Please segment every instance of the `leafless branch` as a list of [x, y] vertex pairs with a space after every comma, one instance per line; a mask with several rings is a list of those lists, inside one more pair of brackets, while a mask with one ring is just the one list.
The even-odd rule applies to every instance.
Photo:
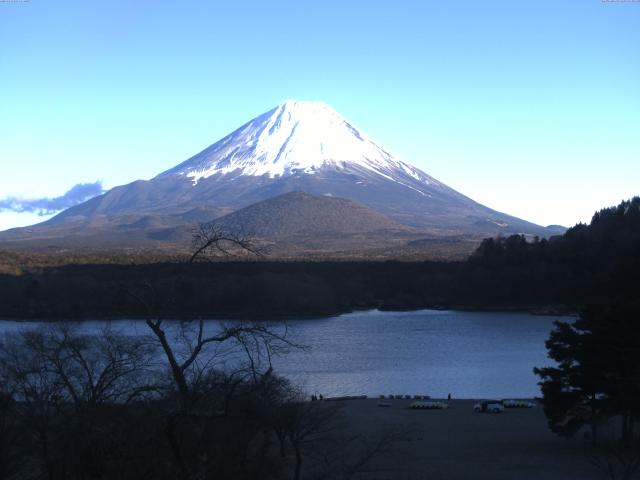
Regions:
[[193, 229], [193, 253], [188, 262], [192, 263], [200, 257], [209, 253], [218, 253], [226, 256], [230, 256], [232, 251], [250, 253], [260, 258], [265, 252], [256, 245], [252, 236], [240, 231], [231, 232], [215, 222], [210, 222], [206, 223], [200, 223]]

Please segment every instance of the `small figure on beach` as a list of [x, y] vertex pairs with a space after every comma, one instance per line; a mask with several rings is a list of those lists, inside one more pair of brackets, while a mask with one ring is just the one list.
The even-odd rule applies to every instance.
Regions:
[[447, 398], [450, 402], [451, 398], [451, 393], [448, 393], [448, 396]]
[[321, 394], [319, 394], [319, 400], [323, 401], [321, 400], [323, 400], [323, 395]]

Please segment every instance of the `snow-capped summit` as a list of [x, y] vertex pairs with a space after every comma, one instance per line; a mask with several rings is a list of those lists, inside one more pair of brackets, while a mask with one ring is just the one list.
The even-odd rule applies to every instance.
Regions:
[[437, 183], [434, 179], [408, 164], [396, 158], [324, 102], [289, 100], [252, 120], [221, 140], [161, 176], [177, 174], [190, 178], [194, 183], [215, 175], [250, 176], [266, 175], [271, 178], [292, 175], [297, 173], [314, 174], [325, 167], [346, 170], [354, 167], [367, 170], [388, 179], [402, 183], [402, 177], [409, 175], [427, 185]]

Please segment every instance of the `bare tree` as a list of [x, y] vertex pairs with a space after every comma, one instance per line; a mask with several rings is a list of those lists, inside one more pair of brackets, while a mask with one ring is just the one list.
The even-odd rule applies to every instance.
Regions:
[[51, 385], [57, 397], [78, 407], [103, 403], [125, 403], [150, 390], [149, 380], [154, 376], [151, 370], [157, 349], [149, 337], [129, 336], [105, 327], [97, 336], [79, 333], [76, 326], [59, 322], [53, 326], [11, 334], [6, 337], [2, 347], [2, 361], [12, 375], [12, 382], [24, 397], [28, 395], [26, 390], [34, 378]]
[[43, 471], [47, 478], [51, 480], [55, 479], [54, 460], [55, 456], [52, 451], [55, 445], [52, 441], [52, 432], [54, 428], [54, 419], [60, 407], [59, 400], [62, 396], [62, 386], [51, 373], [42, 356], [27, 346], [26, 336], [28, 332], [22, 332], [18, 334], [6, 334], [0, 344], [0, 369], [4, 387], [13, 398], [17, 399], [21, 406], [20, 413], [23, 425], [36, 449], [25, 454], [25, 461], [32, 461], [37, 468]]
[[[127, 290], [143, 307], [147, 313], [146, 323], [158, 341], [165, 356], [183, 409], [187, 408], [191, 399], [192, 385], [210, 365], [212, 357], [211, 351], [207, 347], [218, 348], [222, 345], [230, 343], [242, 350], [246, 356], [247, 363], [241, 368], [248, 368], [255, 381], [260, 374], [259, 367], [266, 365], [265, 372], [272, 370], [271, 360], [273, 355], [281, 353], [294, 345], [290, 338], [285, 324], [280, 328], [275, 328], [266, 322], [244, 322], [220, 323], [216, 332], [206, 332], [204, 320], [176, 322], [167, 322], [158, 315], [158, 296], [153, 286], [147, 282], [144, 286], [144, 294], [137, 294]], [[256, 255], [262, 255], [261, 250], [256, 247], [252, 237], [242, 233], [229, 231], [214, 222], [198, 224], [193, 233], [193, 253], [190, 259], [190, 263], [212, 252], [227, 255], [240, 252]], [[176, 342], [169, 338], [171, 326], [173, 327]]]
[[200, 223], [194, 228], [193, 235], [192, 247], [193, 252], [190, 258], [190, 264], [199, 258], [208, 254], [221, 254], [228, 256], [234, 253], [248, 253], [257, 256], [262, 256], [264, 251], [256, 245], [255, 239], [251, 235], [241, 231], [231, 231], [227, 229], [215, 222]]
[[[191, 401], [193, 386], [210, 365], [214, 353], [207, 351], [207, 347], [212, 346], [217, 347], [228, 342], [241, 349], [246, 355], [247, 363], [243, 363], [238, 357], [237, 371], [248, 370], [255, 382], [261, 374], [272, 370], [271, 360], [274, 354], [281, 353], [296, 345], [289, 337], [287, 326], [276, 328], [267, 323], [256, 322], [252, 323], [239, 322], [229, 323], [220, 322], [215, 332], [205, 332], [205, 322], [201, 319], [194, 322], [173, 322], [173, 326], [177, 328], [176, 336], [181, 340], [184, 348], [180, 349], [168, 338], [167, 322], [159, 318], [147, 318], [146, 323], [157, 338], [165, 355], [183, 407], [187, 409]], [[232, 351], [231, 347], [225, 353]], [[191, 328], [195, 322], [195, 329]]]
[[157, 347], [146, 338], [127, 336], [106, 328], [98, 335], [81, 334], [76, 327], [65, 324], [56, 324], [34, 330], [26, 330], [6, 335], [0, 341], [0, 370], [3, 386], [16, 403], [15, 414], [27, 439], [25, 445], [36, 445], [36, 449], [28, 448], [22, 452], [22, 463], [39, 469], [48, 479], [63, 478], [66, 467], [83, 468], [92, 460], [81, 457], [73, 458], [72, 450], [86, 447], [86, 439], [95, 434], [106, 442], [109, 438], [89, 430], [97, 428], [98, 410], [104, 412], [115, 405], [125, 405], [137, 398], [142, 398], [155, 387], [148, 382], [154, 378], [150, 369]]
[[[178, 410], [167, 412], [165, 434], [181, 477], [187, 479], [203, 476], [212, 460], [211, 452], [206, 452], [206, 443], [217, 418], [230, 416], [232, 399], [244, 397], [251, 404], [256, 416], [270, 401], [266, 392], [272, 390], [272, 358], [297, 346], [291, 339], [285, 323], [274, 325], [267, 322], [244, 322], [240, 321], [208, 323], [201, 319], [189, 321], [168, 321], [162, 318], [159, 298], [153, 285], [146, 282], [138, 293], [127, 290], [143, 307], [147, 313], [145, 322], [155, 337], [163, 353], [179, 401]], [[227, 232], [215, 223], [199, 224], [194, 233], [192, 262], [209, 254], [242, 254], [262, 255], [249, 236]], [[263, 433], [263, 451], [268, 451], [268, 429], [264, 426], [259, 428]], [[216, 399], [225, 398], [223, 409], [216, 409]], [[263, 423], [268, 416], [262, 415], [262, 421], [254, 420], [256, 425]]]

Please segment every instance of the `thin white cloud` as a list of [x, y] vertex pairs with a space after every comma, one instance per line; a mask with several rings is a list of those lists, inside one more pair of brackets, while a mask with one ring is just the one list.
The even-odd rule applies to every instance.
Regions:
[[103, 193], [104, 191], [101, 180], [91, 183], [80, 183], [75, 185], [64, 194], [60, 196], [52, 198], [44, 197], [46, 198], [25, 199], [17, 197], [7, 197], [0, 200], [0, 211], [9, 211], [21, 213], [27, 212], [34, 213], [40, 216], [50, 215], [78, 204]]

